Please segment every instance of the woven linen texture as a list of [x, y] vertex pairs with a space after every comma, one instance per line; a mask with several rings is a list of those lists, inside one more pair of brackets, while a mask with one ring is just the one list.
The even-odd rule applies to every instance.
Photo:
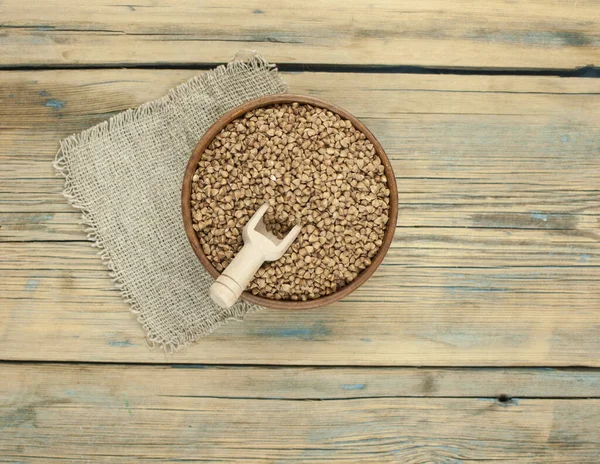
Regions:
[[72, 205], [81, 210], [89, 238], [100, 250], [99, 255], [108, 267], [114, 281], [147, 333], [148, 343], [159, 345], [169, 350], [176, 350], [209, 333], [230, 319], [241, 319], [249, 312], [260, 308], [240, 301], [228, 309], [219, 308], [211, 301], [208, 292], [213, 281], [193, 253], [182, 224], [180, 201], [181, 187], [186, 164], [197, 142], [212, 124], [229, 109], [261, 96], [283, 92], [286, 88], [273, 66], [256, 55], [245, 61], [235, 61], [198, 76], [175, 88], [162, 98], [123, 112], [102, 123], [62, 141], [54, 165], [65, 180], [64, 194]]

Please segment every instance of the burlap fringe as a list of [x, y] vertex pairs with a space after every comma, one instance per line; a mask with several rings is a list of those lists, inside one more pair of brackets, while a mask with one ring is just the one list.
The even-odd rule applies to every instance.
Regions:
[[107, 267], [111, 278], [133, 313], [146, 332], [148, 346], [153, 349], [157, 344], [166, 352], [171, 353], [181, 350], [200, 337], [207, 335], [231, 320], [241, 321], [247, 314], [261, 309], [260, 307], [240, 300], [236, 307], [224, 310], [219, 319], [205, 323], [200, 329], [186, 331], [175, 341], [165, 340], [152, 331], [119, 273], [104, 246], [93, 217], [78, 191], [70, 170], [67, 153], [71, 150], [92, 142], [106, 135], [113, 129], [119, 128], [128, 123], [164, 110], [179, 99], [196, 92], [203, 92], [207, 83], [241, 72], [268, 68], [269, 72], [277, 73], [276, 66], [269, 63], [257, 54], [247, 61], [234, 61], [198, 76], [172, 89], [164, 96], [158, 99], [120, 113], [80, 133], [72, 135], [62, 140], [53, 165], [59, 175], [65, 179], [65, 186], [62, 193], [70, 205], [79, 210], [82, 215], [81, 223], [88, 226], [85, 231], [92, 246], [99, 249], [98, 255]]

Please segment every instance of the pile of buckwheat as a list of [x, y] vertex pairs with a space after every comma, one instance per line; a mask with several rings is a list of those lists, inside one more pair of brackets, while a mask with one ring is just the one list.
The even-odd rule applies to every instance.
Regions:
[[246, 290], [269, 299], [304, 300], [313, 299], [330, 294], [354, 280], [370, 263], [381, 245], [388, 220], [390, 193], [382, 164], [371, 142], [347, 120], [327, 110], [309, 105], [294, 103], [267, 107], [251, 111], [227, 125], [212, 141], [201, 157], [193, 179], [191, 200], [193, 225], [207, 257], [217, 270], [223, 271], [243, 246], [242, 229], [257, 209], [268, 200], [271, 206], [263, 219], [268, 230], [281, 238], [296, 224], [303, 225], [299, 236], [281, 259], [262, 265]]

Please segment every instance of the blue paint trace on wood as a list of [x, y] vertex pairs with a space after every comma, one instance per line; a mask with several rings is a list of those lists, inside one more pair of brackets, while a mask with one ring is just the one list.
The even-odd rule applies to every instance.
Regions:
[[38, 92], [40, 96], [48, 96], [49, 94], [46, 90], [42, 90]]
[[570, 141], [570, 137], [567, 135], [563, 135], [560, 140], [561, 140], [562, 143], [566, 143]]
[[372, 339], [368, 338], [362, 338], [360, 339], [362, 342], [366, 342], [368, 343], [372, 342]]
[[128, 412], [129, 416], [132, 416], [133, 414], [130, 406], [130, 402], [128, 397], [126, 393], [124, 392], [122, 392], [124, 399], [124, 405]]
[[35, 214], [31, 216], [30, 215], [26, 221], [25, 221], [20, 222], [20, 224], [27, 224], [25, 223], [34, 224], [39, 224], [43, 222], [48, 221], [54, 218], [54, 214], [52, 213], [43, 213], [41, 214]]
[[34, 291], [38, 286], [40, 281], [36, 279], [28, 279], [27, 283], [26, 281], [25, 290], [28, 291]]
[[548, 219], [548, 215], [544, 213], [537, 211], [532, 211], [531, 213], [531, 217], [535, 219], [540, 220], [546, 222]]
[[264, 14], [264, 11], [260, 9], [256, 9], [252, 12], [255, 14]]
[[366, 387], [366, 385], [361, 383], [356, 383], [358, 384], [343, 384], [341, 387], [342, 389], [347, 390], [364, 390]]
[[8, 97], [11, 99], [14, 98], [14, 94], [12, 93], [10, 93]]
[[580, 261], [584, 262], [588, 262], [590, 257], [590, 255], [588, 254], [582, 254], [580, 257]]
[[69, 396], [75, 396], [77, 393], [77, 391], [75, 390], [64, 390], [64, 393]]
[[116, 347], [125, 347], [136, 346], [136, 345], [128, 340], [123, 340], [125, 341], [110, 341], [107, 343], [111, 346]]
[[36, 412], [34, 407], [29, 407], [25, 406], [19, 408], [14, 411], [10, 412], [6, 415], [0, 416], [0, 429], [9, 428], [23, 427], [30, 428], [35, 427]]
[[57, 100], [55, 99], [49, 99], [43, 104], [47, 107], [51, 107], [55, 110], [59, 110], [63, 108], [66, 103], [67, 102]]
[[260, 328], [256, 331], [256, 335], [268, 337], [289, 338], [293, 338], [308, 341], [323, 338], [331, 334], [331, 330], [319, 322], [317, 322], [310, 327], [288, 328]]

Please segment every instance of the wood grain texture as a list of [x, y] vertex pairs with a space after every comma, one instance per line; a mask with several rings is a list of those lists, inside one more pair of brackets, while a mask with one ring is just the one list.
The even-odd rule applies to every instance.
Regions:
[[[552, 365], [579, 365], [598, 366], [599, 341], [597, 311], [600, 299], [597, 277], [583, 278], [581, 272], [564, 268], [462, 269], [453, 271], [434, 268], [397, 271], [392, 267], [382, 267], [367, 284], [346, 300], [326, 308], [291, 315], [277, 311], [265, 311], [248, 317], [243, 324], [232, 323], [180, 353], [170, 355], [146, 349], [140, 326], [131, 315], [97, 260], [90, 255], [90, 262], [96, 263], [97, 271], [70, 267], [50, 270], [53, 260], [45, 266], [21, 266], [22, 270], [3, 270], [1, 289], [4, 296], [0, 312], [2, 359], [48, 359], [100, 361], [197, 362], [351, 365]], [[39, 263], [49, 261], [42, 248], [32, 247], [28, 253], [39, 254]], [[392, 291], [384, 291], [385, 283], [395, 283], [402, 282]], [[17, 268], [22, 254], [13, 256]]]
[[600, 25], [597, 1], [557, 2], [553, 0], [478, 1], [466, 0], [451, 2], [443, 0], [388, 0], [376, 2], [357, 0], [352, 2], [308, 0], [301, 5], [263, 0], [221, 2], [217, 0], [204, 1], [182, 0], [174, 4], [166, 0], [142, 1], [131, 4], [117, 0], [94, 0], [78, 3], [67, 0], [28, 2], [5, 0], [0, 7], [0, 38], [3, 52], [0, 56], [0, 66], [43, 65], [102, 65], [222, 62], [243, 48], [260, 49], [269, 60], [280, 63], [299, 63], [405, 65], [444, 67], [541, 68], [570, 68], [598, 63], [600, 56]]
[[[21, 398], [28, 385], [45, 385], [39, 399], [44, 396], [58, 396], [61, 400], [74, 394], [63, 390], [80, 387], [89, 390], [77, 392], [78, 396], [89, 396], [98, 379], [104, 379], [105, 384], [115, 390], [128, 384], [134, 389], [136, 397], [142, 397], [149, 402], [158, 395], [229, 398], [332, 400], [350, 398], [421, 397], [441, 398], [454, 397], [509, 399], [515, 404], [522, 399], [598, 399], [600, 395], [600, 374], [598, 370], [570, 368], [561, 369], [543, 368], [473, 368], [338, 367], [332, 368], [288, 367], [273, 368], [264, 367], [191, 364], [149, 365], [114, 364], [0, 363], [4, 381], [0, 385], [1, 407], [15, 403]], [[156, 378], [155, 388], [149, 388], [147, 379]]]
[[[580, 371], [525, 370], [345, 369], [302, 369], [214, 368], [72, 365], [2, 364], [3, 380], [0, 385], [0, 456], [10, 462], [50, 462], [72, 460], [79, 462], [163, 462], [184, 461], [265, 462], [473, 462], [478, 461], [588, 463], [596, 462], [600, 433], [597, 424], [600, 417], [600, 400], [576, 397], [598, 391], [598, 373]], [[501, 402], [495, 396], [497, 392], [536, 392], [537, 398], [511, 397]], [[561, 386], [573, 392], [573, 398], [559, 400]]]
[[86, 242], [79, 216], [61, 197], [62, 183], [51, 167], [58, 139], [107, 118], [114, 113], [164, 94], [167, 89], [192, 76], [194, 71], [95, 70], [93, 71], [0, 72], [0, 165], [0, 356], [4, 359], [99, 361], [192, 362], [349, 365], [401, 365], [600, 366], [600, 335], [600, 242], [599, 160], [600, 144], [600, 84], [598, 80], [491, 76], [433, 76], [311, 73], [284, 74], [292, 92], [316, 95], [348, 109], [364, 121], [383, 143], [398, 177], [400, 212], [394, 242], [382, 266], [364, 286], [337, 305], [293, 316], [272, 310], [253, 315], [243, 324], [233, 323], [184, 351], [171, 356], [146, 349], [140, 327], [121, 300], [96, 253]]
[[[323, 98], [349, 110], [365, 122], [385, 147], [398, 178], [400, 211], [394, 240], [385, 262], [364, 287], [333, 306], [300, 313], [265, 311], [251, 315], [243, 324], [232, 323], [178, 354], [148, 350], [140, 327], [123, 302], [94, 250], [86, 241], [79, 215], [61, 197], [62, 183], [51, 166], [60, 139], [161, 95], [199, 72], [185, 69], [66, 70], [0, 72], [0, 462], [20, 463], [55, 462], [399, 462], [598, 463], [600, 435], [600, 80], [541, 77], [327, 73], [284, 73], [292, 92]], [[597, 0], [526, 0], [325, 1], [308, 0], [301, 5], [263, 0], [238, 1], [146, 0], [132, 4], [113, 0], [25, 2], [0, 0], [0, 67], [176, 67], [226, 61], [242, 48], [256, 48], [273, 62], [295, 65], [286, 69], [361, 70], [355, 65], [483, 69], [568, 69], [600, 63], [600, 19]]]

